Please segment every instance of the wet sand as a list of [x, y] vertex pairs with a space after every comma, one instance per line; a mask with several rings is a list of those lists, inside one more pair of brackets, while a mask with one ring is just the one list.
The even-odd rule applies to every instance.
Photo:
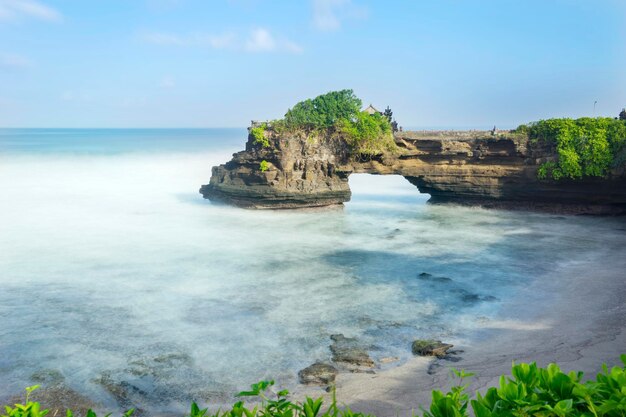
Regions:
[[415, 412], [421, 413], [420, 407], [429, 408], [432, 389], [444, 389], [451, 386], [450, 367], [475, 372], [470, 389], [484, 391], [486, 387], [497, 384], [500, 375], [509, 373], [512, 361], [536, 361], [541, 367], [555, 361], [565, 370], [583, 370], [587, 378], [594, 378], [604, 362], [611, 366], [621, 364], [618, 356], [626, 352], [626, 257], [622, 248], [611, 249], [559, 266], [555, 272], [543, 277], [537, 283], [521, 292], [516, 301], [504, 307], [502, 320], [495, 322], [485, 322], [483, 330], [478, 331], [473, 341], [454, 348], [460, 350], [456, 362], [417, 357], [400, 366], [370, 374], [360, 373], [339, 375], [337, 381], [337, 395], [340, 402], [354, 410], [374, 414], [379, 417], [405, 416]]

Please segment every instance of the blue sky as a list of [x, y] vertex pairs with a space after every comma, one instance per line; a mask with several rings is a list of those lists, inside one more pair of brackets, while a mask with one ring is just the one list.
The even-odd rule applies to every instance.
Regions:
[[626, 103], [626, 0], [417, 0], [409, 1], [319, 0], [0, 0], [0, 127], [244, 127], [251, 119], [279, 118], [296, 101], [335, 89], [351, 88], [365, 101], [381, 108], [390, 105], [401, 125], [411, 127], [506, 127], [547, 117], [594, 115], [594, 101], [598, 101], [595, 114], [615, 116]]

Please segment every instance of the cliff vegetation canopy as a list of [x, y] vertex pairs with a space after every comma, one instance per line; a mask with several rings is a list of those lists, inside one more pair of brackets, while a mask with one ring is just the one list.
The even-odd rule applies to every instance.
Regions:
[[558, 156], [556, 161], [546, 162], [540, 166], [538, 173], [539, 179], [579, 179], [583, 177], [606, 177], [612, 169], [617, 168], [626, 162], [626, 121], [604, 117], [596, 118], [585, 118], [576, 119], [564, 118], [543, 120], [526, 125], [519, 126], [515, 131], [527, 134], [531, 141], [538, 141], [554, 145]]
[[[270, 124], [279, 133], [302, 133], [310, 138], [321, 137], [331, 137], [343, 140], [349, 145], [354, 156], [370, 156], [396, 150], [392, 127], [389, 119], [378, 113], [371, 114], [361, 111], [362, 101], [354, 94], [353, 90], [347, 89], [339, 91], [332, 91], [314, 98], [301, 101], [288, 110], [283, 119], [274, 121]], [[255, 138], [255, 142], [263, 143]]]

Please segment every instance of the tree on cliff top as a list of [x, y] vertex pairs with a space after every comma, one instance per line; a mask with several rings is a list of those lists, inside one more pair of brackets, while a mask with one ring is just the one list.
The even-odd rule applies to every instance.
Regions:
[[343, 140], [348, 144], [351, 150], [351, 156], [358, 159], [395, 151], [396, 147], [393, 135], [393, 129], [389, 119], [379, 113], [370, 114], [361, 110], [362, 102], [350, 88], [345, 90], [329, 92], [312, 99], [308, 99], [300, 102], [286, 112], [284, 120], [272, 121], [273, 128], [279, 131], [294, 133], [304, 133], [308, 138], [325, 137], [330, 137]]
[[294, 128], [302, 128], [307, 130], [320, 129], [328, 129], [332, 127], [340, 120], [355, 120], [359, 112], [362, 105], [361, 101], [350, 88], [344, 90], [331, 92], [318, 96], [313, 99], [309, 99], [299, 102], [285, 114], [285, 123], [287, 127]]

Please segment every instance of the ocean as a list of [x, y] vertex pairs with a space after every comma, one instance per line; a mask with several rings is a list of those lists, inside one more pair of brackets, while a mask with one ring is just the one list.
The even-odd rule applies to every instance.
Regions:
[[159, 412], [184, 410], [192, 399], [204, 404], [231, 402], [233, 394], [262, 379], [274, 378], [281, 387], [297, 386], [297, 371], [315, 362], [330, 360], [330, 335], [339, 333], [359, 339], [375, 360], [397, 356], [398, 360], [384, 366], [396, 366], [410, 358], [411, 340], [430, 337], [465, 346], [489, 334], [490, 329], [528, 325], [520, 316], [502, 307], [516, 297], [528, 297], [528, 306], [544, 306], [570, 278], [545, 283], [545, 291], [529, 294], [526, 290], [563, 265], [595, 259], [609, 246], [626, 244], [623, 219], [567, 216], [433, 204], [403, 177], [355, 175], [349, 179], [354, 198], [341, 209], [286, 211], [255, 211], [214, 204], [202, 198], [197, 189], [209, 181], [212, 166], [224, 162], [245, 145], [246, 129], [0, 129], [0, 398], [7, 398], [40, 381], [62, 384], [113, 411], [132, 406]]

